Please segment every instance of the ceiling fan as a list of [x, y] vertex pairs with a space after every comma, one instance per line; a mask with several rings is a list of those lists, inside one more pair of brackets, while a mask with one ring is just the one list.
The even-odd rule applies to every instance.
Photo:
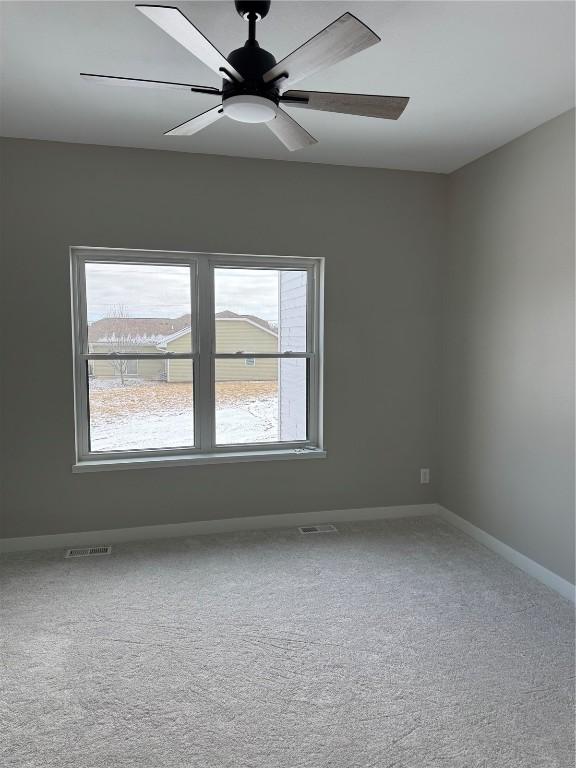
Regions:
[[235, 0], [236, 10], [249, 25], [249, 36], [244, 46], [231, 52], [226, 59], [177, 7], [137, 4], [136, 8], [222, 78], [222, 88], [142, 79], [81, 73], [82, 77], [93, 82], [121, 85], [179, 89], [221, 97], [221, 103], [166, 132], [166, 136], [187, 136], [195, 133], [225, 116], [244, 123], [265, 123], [289, 150], [293, 151], [318, 142], [281, 107], [285, 106], [396, 120], [400, 117], [410, 99], [403, 97], [295, 90], [289, 90], [294, 84], [306, 77], [347, 58], [379, 42], [380, 38], [354, 15], [345, 13], [278, 63], [271, 53], [260, 47], [256, 39], [256, 23], [266, 16], [270, 7], [270, 0]]

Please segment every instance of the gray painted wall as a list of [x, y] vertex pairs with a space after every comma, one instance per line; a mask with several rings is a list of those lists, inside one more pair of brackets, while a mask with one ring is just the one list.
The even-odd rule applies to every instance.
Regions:
[[[235, 516], [437, 501], [565, 578], [574, 577], [574, 112], [562, 116], [449, 176], [251, 160], [2, 139], [2, 278], [1, 282], [2, 342], [2, 536], [21, 536]], [[73, 475], [74, 443], [69, 302], [68, 247], [72, 244], [126, 247], [326, 256], [326, 362], [325, 429], [329, 458], [323, 461], [244, 464]], [[417, 480], [420, 466], [431, 466], [434, 483], [422, 487]]]
[[[8, 139], [2, 141], [4, 204], [2, 281], [4, 409], [2, 464], [5, 470], [4, 537], [179, 522], [221, 517], [430, 502], [437, 498], [436, 487], [419, 485], [419, 467], [430, 466], [436, 476], [436, 431], [437, 289], [438, 263], [445, 237], [446, 178], [440, 175], [217, 157]], [[326, 460], [262, 463], [73, 474], [74, 442], [68, 247], [74, 245], [326, 256], [325, 423]]]
[[440, 421], [442, 476], [439, 500], [446, 507], [570, 581], [574, 575], [574, 111], [565, 114], [454, 173], [449, 180], [449, 248], [443, 266], [442, 368]]

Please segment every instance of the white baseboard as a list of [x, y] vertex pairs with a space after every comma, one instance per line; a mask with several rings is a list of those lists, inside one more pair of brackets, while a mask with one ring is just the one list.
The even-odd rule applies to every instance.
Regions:
[[422, 504], [352, 509], [326, 510], [326, 511], [218, 519], [174, 524], [161, 525], [14, 538], [0, 539], [0, 552], [27, 551], [101, 544], [110, 544], [133, 541], [263, 529], [294, 527], [319, 523], [351, 522], [437, 515], [446, 522], [454, 526], [569, 600], [575, 602], [575, 587], [569, 582], [456, 514], [437, 504]]
[[566, 580], [476, 526], [438, 504], [438, 515], [445, 521], [461, 530], [489, 549], [495, 552], [531, 576], [573, 602], [575, 602], [575, 586]]
[[437, 504], [420, 504], [369, 508], [330, 510], [326, 511], [218, 519], [172, 524], [37, 536], [0, 539], [0, 552], [10, 552], [73, 547], [100, 544], [110, 544], [140, 540], [179, 537], [186, 536], [262, 529], [281, 528], [332, 522], [346, 522], [414, 517], [437, 514]]

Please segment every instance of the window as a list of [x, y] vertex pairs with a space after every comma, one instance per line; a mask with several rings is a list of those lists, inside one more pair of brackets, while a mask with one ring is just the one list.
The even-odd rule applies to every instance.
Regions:
[[124, 251], [72, 248], [72, 273], [75, 374], [77, 470], [177, 462], [242, 460], [323, 455], [321, 439], [321, 315], [322, 259]]

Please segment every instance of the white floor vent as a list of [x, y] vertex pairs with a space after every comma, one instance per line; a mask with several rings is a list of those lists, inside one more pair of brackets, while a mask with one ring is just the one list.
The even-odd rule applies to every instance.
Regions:
[[65, 556], [66, 558], [105, 555], [111, 554], [112, 548], [111, 546], [96, 546], [94, 547], [90, 547], [67, 549]]
[[330, 524], [321, 524], [323, 525], [302, 526], [298, 528], [301, 534], [331, 533], [338, 533], [338, 529], [334, 525]]

